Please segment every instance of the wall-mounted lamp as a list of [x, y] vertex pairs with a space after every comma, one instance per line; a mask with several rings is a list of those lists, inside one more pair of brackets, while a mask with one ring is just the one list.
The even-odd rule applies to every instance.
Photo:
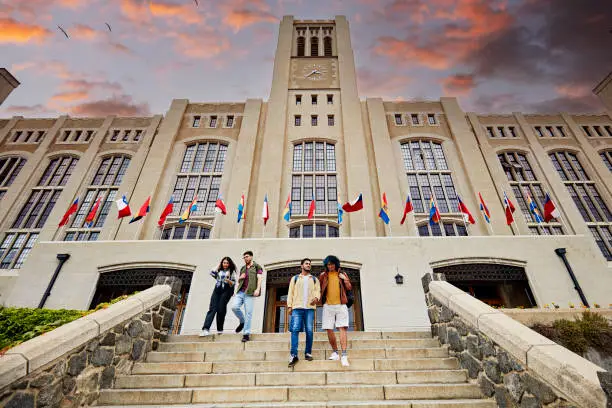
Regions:
[[398, 273], [395, 277], [396, 284], [401, 285], [403, 284], [403, 279], [404, 279], [402, 275]]

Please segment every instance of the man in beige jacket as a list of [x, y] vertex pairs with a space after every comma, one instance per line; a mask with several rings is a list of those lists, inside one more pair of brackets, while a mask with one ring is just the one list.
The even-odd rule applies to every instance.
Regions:
[[291, 278], [288, 292], [287, 301], [288, 312], [291, 316], [289, 327], [291, 334], [291, 354], [289, 360], [289, 367], [293, 367], [298, 361], [298, 350], [299, 332], [305, 329], [306, 335], [305, 359], [308, 361], [313, 361], [312, 351], [314, 324], [314, 317], [316, 306], [320, 299], [320, 284], [317, 278], [310, 274], [311, 268], [311, 260], [306, 258], [301, 261], [301, 273]]

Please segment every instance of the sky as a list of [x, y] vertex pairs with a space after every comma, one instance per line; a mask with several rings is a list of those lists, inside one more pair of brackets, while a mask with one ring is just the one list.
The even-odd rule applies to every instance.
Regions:
[[186, 98], [193, 102], [242, 102], [249, 98], [269, 98], [279, 21], [283, 15], [293, 15], [297, 19], [328, 19], [345, 14], [350, 24], [360, 98], [381, 97], [387, 100], [435, 100], [443, 96], [456, 96], [464, 110], [482, 113], [507, 113], [515, 111], [542, 113], [565, 111], [576, 113], [605, 111], [591, 90], [612, 70], [612, 0], [165, 0], [0, 0], [0, 67], [6, 67], [21, 83], [0, 108], [0, 116], [50, 117], [65, 114], [78, 117], [111, 115], [130, 116], [165, 114], [173, 98]]

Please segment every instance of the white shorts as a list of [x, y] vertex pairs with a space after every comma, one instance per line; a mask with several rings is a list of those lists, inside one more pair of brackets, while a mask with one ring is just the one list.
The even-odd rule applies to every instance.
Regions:
[[322, 328], [324, 330], [333, 330], [334, 328], [347, 327], [349, 326], [349, 315], [347, 306], [343, 304], [335, 305], [328, 305], [323, 305]]

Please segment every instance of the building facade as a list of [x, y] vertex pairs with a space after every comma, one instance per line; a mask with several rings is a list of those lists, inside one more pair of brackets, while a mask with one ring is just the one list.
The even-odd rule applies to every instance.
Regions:
[[4, 102], [11, 92], [18, 87], [20, 83], [9, 71], [4, 68], [0, 68], [0, 106]]
[[[253, 331], [286, 331], [287, 318], [285, 302], [290, 277], [297, 273], [301, 258], [310, 257], [318, 266], [328, 253], [337, 255], [354, 283], [357, 301], [350, 314], [353, 330], [399, 330], [429, 326], [420, 277], [428, 271], [444, 272], [448, 280], [488, 303], [505, 307], [580, 304], [580, 297], [557, 250], [562, 249], [589, 304], [612, 304], [612, 213], [612, 112], [588, 115], [554, 114], [481, 115], [463, 112], [455, 98], [445, 97], [437, 101], [386, 102], [378, 98], [359, 99], [348, 21], [341, 15], [332, 20], [295, 20], [288, 15], [281, 21], [270, 97], [237, 103], [200, 103], [175, 99], [163, 117], [25, 119], [18, 116], [0, 121], [0, 303], [36, 307], [47, 291], [45, 307], [86, 309], [102, 301], [151, 286], [156, 275], [173, 274], [183, 279], [183, 301], [176, 327], [183, 334], [200, 330], [213, 287], [209, 273], [226, 254], [238, 262], [244, 250], [254, 250], [256, 261], [265, 267], [263, 294], [256, 302]], [[125, 195], [134, 213], [151, 196], [150, 212], [143, 220], [130, 224], [129, 218], [117, 219], [114, 201]], [[538, 223], [527, 206], [530, 196], [542, 212], [546, 192], [562, 214], [555, 222]], [[365, 210], [338, 217], [338, 206], [362, 193]], [[503, 206], [504, 193], [516, 204], [515, 223], [507, 226]], [[383, 192], [388, 199], [391, 222], [387, 227], [378, 216]], [[58, 228], [58, 221], [77, 198], [80, 207], [65, 227]], [[467, 225], [458, 209], [458, 196], [474, 215], [477, 224]], [[441, 222], [430, 226], [428, 214], [432, 195], [441, 213]], [[179, 216], [197, 196], [197, 210], [186, 223], [178, 223]], [[175, 209], [160, 229], [157, 218], [172, 197]], [[399, 223], [408, 193], [415, 207], [403, 225]], [[479, 193], [491, 212], [491, 224], [486, 223], [479, 209]], [[214, 213], [215, 202], [220, 195], [229, 209], [225, 216]], [[237, 223], [237, 206], [243, 194], [246, 201], [243, 221]], [[265, 197], [269, 202], [270, 218], [265, 226], [261, 216]], [[293, 215], [287, 223], [282, 212], [289, 197]], [[85, 219], [97, 201], [101, 203], [90, 226]], [[314, 219], [306, 217], [312, 199], [316, 208]]]

